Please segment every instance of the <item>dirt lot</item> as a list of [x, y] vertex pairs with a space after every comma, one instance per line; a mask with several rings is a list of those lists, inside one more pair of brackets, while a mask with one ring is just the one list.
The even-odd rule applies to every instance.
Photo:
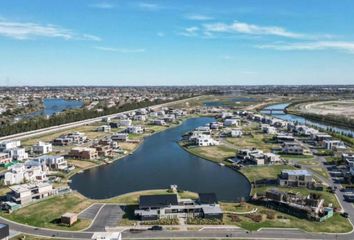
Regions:
[[334, 115], [341, 115], [354, 119], [354, 100], [344, 100], [340, 101], [332, 101], [316, 102], [312, 103], [300, 104], [296, 106], [297, 110], [301, 111], [301, 112], [318, 114], [323, 115], [331, 114]]

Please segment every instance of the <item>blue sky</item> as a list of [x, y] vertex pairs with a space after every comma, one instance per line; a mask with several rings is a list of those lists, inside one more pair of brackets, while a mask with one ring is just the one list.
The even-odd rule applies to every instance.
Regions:
[[213, 85], [224, 84], [243, 85], [274, 84], [354, 84], [354, 1], [350, 0], [335, 1], [331, 0], [166, 0], [145, 1], [125, 0], [53, 0], [49, 1], [33, 0], [0, 0], [0, 86], [21, 85]]

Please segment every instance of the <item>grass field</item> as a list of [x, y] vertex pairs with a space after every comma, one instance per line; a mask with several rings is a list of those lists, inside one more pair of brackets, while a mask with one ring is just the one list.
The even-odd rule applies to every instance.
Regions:
[[219, 145], [219, 146], [196, 147], [185, 147], [186, 150], [191, 153], [198, 156], [211, 161], [218, 162], [222, 162], [228, 159], [228, 158], [232, 158], [235, 157], [235, 149], [233, 149], [223, 145]]
[[251, 182], [256, 180], [267, 179], [276, 179], [283, 169], [296, 169], [295, 167], [288, 165], [271, 165], [269, 166], [252, 166], [244, 167], [240, 170]]
[[81, 220], [71, 227], [63, 226], [57, 224], [59, 219], [61, 215], [67, 212], [71, 212], [78, 213], [86, 208], [92, 204], [92, 201], [76, 193], [71, 193], [63, 196], [57, 196], [41, 201], [20, 209], [10, 214], [5, 213], [1, 213], [2, 216], [14, 221], [24, 224], [40, 227], [59, 229], [68, 230], [80, 230], [85, 228], [89, 226], [90, 222], [89, 220]]
[[256, 148], [262, 150], [266, 152], [270, 152], [274, 148], [279, 147], [279, 145], [272, 143], [268, 143], [267, 141], [268, 139], [266, 135], [259, 133], [255, 133], [251, 135], [245, 135], [239, 138], [226, 138], [226, 141], [234, 145], [237, 149], [252, 148]]

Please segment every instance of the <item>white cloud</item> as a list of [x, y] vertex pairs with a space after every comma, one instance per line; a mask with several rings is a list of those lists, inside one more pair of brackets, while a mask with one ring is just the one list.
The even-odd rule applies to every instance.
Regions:
[[157, 36], [162, 37], [166, 36], [165, 35], [165, 33], [163, 32], [159, 32], [158, 31]]
[[281, 27], [275, 26], [261, 26], [253, 24], [246, 23], [240, 22], [235, 22], [231, 24], [219, 23], [205, 24], [203, 25], [205, 29], [206, 32], [223, 33], [238, 33], [256, 35], [269, 35], [282, 37], [298, 39], [304, 38], [308, 37], [303, 34], [299, 33], [291, 32]]
[[110, 3], [104, 2], [99, 2], [101, 3], [91, 4], [90, 3], [89, 7], [101, 9], [112, 9], [116, 6]]
[[110, 47], [96, 46], [98, 47], [93, 47], [98, 50], [111, 52], [126, 53], [140, 53], [145, 52], [145, 49], [141, 48], [134, 49], [122, 48], [114, 48]]
[[76, 33], [71, 30], [63, 28], [59, 26], [51, 25], [50, 24], [44, 25], [28, 22], [15, 22], [7, 21], [3, 19], [0, 19], [0, 36], [21, 40], [39, 38], [37, 37], [54, 38], [59, 38], [67, 40], [83, 40], [100, 41], [101, 39], [97, 36], [86, 34], [80, 34]]
[[184, 31], [177, 33], [180, 35], [190, 37], [197, 36], [199, 31], [199, 27], [193, 26], [192, 27], [188, 27], [183, 30]]
[[339, 50], [354, 54], [354, 42], [334, 41], [317, 41], [315, 42], [291, 43], [269, 44], [263, 45], [259, 45], [255, 46], [258, 48], [265, 49], [272, 49], [286, 51], [305, 50], [309, 51], [318, 50], [327, 50], [325, 49], [334, 50]]
[[203, 21], [211, 20], [215, 18], [209, 16], [197, 14], [190, 14], [192, 15], [187, 15], [186, 18], [190, 20]]
[[161, 8], [161, 6], [157, 4], [152, 3], [140, 2], [138, 5], [138, 7], [144, 10], [154, 11], [156, 10], [160, 10]]

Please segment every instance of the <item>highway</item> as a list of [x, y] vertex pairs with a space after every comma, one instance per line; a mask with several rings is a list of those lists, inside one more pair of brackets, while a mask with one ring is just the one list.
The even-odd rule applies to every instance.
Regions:
[[[133, 109], [135, 110], [131, 110], [117, 113], [109, 115], [103, 116], [98, 117], [84, 120], [65, 124], [35, 130], [16, 134], [0, 137], [0, 141], [13, 140], [19, 140], [27, 138], [36, 136], [50, 133], [55, 132], [62, 130], [73, 128], [92, 123], [101, 121], [103, 119], [101, 118], [109, 117], [113, 118], [119, 114], [124, 114], [138, 110], [139, 109]], [[154, 109], [180, 103], [194, 99], [201, 97], [199, 96], [196, 97], [188, 98], [171, 102], [155, 105], [149, 106], [149, 107]]]

